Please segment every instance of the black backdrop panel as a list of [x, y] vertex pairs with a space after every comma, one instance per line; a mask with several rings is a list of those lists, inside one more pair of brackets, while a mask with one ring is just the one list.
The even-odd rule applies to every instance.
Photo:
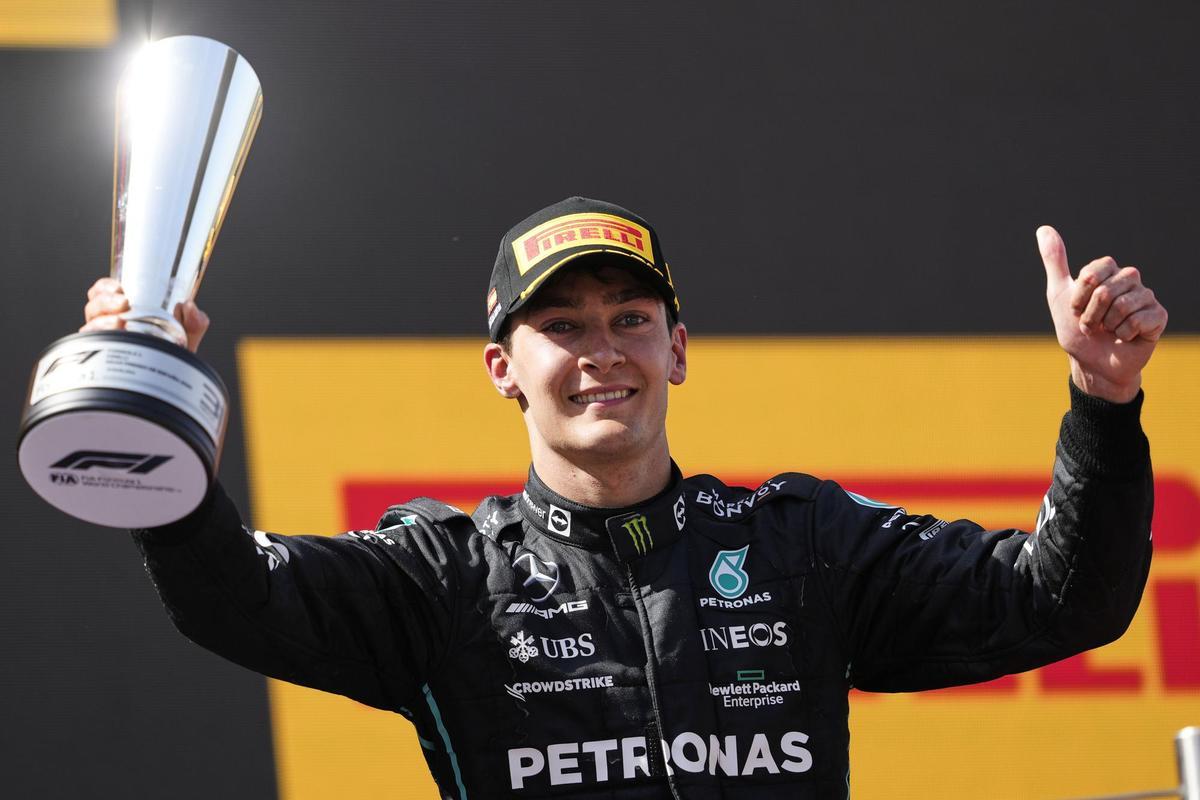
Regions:
[[[571, 193], [612, 199], [644, 214], [659, 227], [693, 333], [1050, 333], [1032, 230], [1045, 221], [1061, 228], [1075, 263], [1108, 254], [1141, 267], [1172, 311], [1172, 331], [1200, 331], [1191, 264], [1200, 139], [1199, 66], [1193, 47], [1200, 7], [1191, 2], [1059, 4], [998, 2], [924, 4], [918, 9], [872, 4], [561, 2], [239, 2], [153, 3], [153, 35], [200, 34], [229, 42], [252, 62], [265, 86], [265, 116], [199, 299], [215, 322], [201, 352], [237, 393], [234, 342], [247, 335], [483, 335], [485, 283], [501, 232], [528, 212]], [[0, 708], [0, 771], [12, 796], [264, 797], [275, 791], [264, 681], [186, 643], [171, 630], [125, 536], [80, 526], [42, 505], [25, 486], [11, 458], [0, 467], [0, 498], [9, 535], [0, 576]], [[0, 50], [0, 233], [9, 294], [0, 323], [0, 352], [9, 389], [0, 405], [15, 430], [22, 390], [39, 349], [79, 324], [84, 289], [108, 268], [114, 82], [146, 23], [147, 4], [122, 4], [122, 40], [106, 50]], [[235, 415], [222, 466], [222, 478], [249, 517], [240, 422]]]

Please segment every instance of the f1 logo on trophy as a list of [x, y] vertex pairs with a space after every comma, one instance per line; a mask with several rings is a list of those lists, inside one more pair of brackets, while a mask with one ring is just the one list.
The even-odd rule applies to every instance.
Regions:
[[124, 528], [154, 527], [183, 518], [200, 504], [214, 480], [228, 417], [228, 393], [218, 374], [186, 349], [186, 336], [173, 311], [197, 292], [262, 113], [261, 83], [247, 61], [225, 44], [195, 36], [178, 36], [149, 44], [126, 69], [118, 86], [111, 276], [121, 283], [130, 303], [125, 330], [79, 333], [57, 340], [42, 353], [31, 380], [19, 429], [18, 460], [25, 479], [40, 496], [65, 513], [95, 524]]

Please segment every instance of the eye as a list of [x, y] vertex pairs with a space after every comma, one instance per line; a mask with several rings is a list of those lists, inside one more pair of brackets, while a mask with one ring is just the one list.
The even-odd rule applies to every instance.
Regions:
[[617, 321], [618, 325], [626, 327], [635, 327], [643, 324], [648, 321], [648, 317], [644, 314], [637, 312], [630, 312], [620, 315]]
[[573, 323], [565, 320], [553, 320], [542, 326], [541, 330], [545, 333], [561, 334], [571, 331], [574, 327]]

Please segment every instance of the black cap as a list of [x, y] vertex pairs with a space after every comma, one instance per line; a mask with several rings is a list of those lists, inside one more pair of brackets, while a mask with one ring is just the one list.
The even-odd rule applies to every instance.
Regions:
[[487, 299], [487, 315], [490, 338], [494, 342], [498, 340], [508, 316], [523, 305], [556, 271], [568, 263], [586, 256], [604, 255], [612, 257], [614, 265], [623, 265], [644, 276], [663, 296], [672, 319], [678, 321], [679, 303], [657, 235], [645, 220], [622, 207], [602, 201], [580, 197], [572, 197], [540, 210], [512, 228], [502, 240], [492, 274]]

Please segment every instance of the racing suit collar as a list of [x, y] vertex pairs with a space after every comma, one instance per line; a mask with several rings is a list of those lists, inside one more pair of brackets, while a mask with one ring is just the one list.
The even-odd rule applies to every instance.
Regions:
[[546, 486], [531, 466], [525, 489], [518, 504], [523, 517], [539, 531], [561, 542], [594, 550], [611, 550], [623, 561], [638, 559], [652, 551], [670, 545], [681, 536], [687, 514], [681, 471], [672, 460], [669, 484], [662, 492], [643, 502], [623, 508], [599, 508], [584, 506], [566, 499]]

